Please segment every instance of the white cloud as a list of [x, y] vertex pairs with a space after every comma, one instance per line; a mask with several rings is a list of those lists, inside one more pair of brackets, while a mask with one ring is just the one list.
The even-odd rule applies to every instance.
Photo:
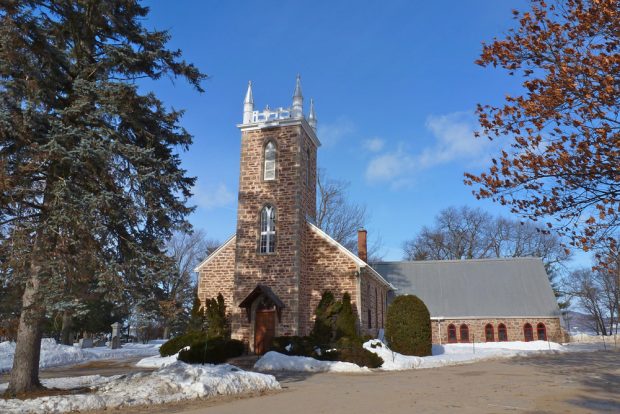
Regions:
[[394, 152], [382, 154], [372, 159], [367, 167], [366, 174], [367, 179], [372, 182], [385, 181], [389, 181], [399, 176], [405, 172], [410, 171], [414, 164], [414, 158], [402, 150], [399, 150]]
[[474, 138], [474, 119], [470, 113], [462, 112], [457, 112], [448, 114], [428, 117], [425, 125], [432, 137], [432, 142], [417, 152], [405, 150], [402, 145], [396, 150], [378, 154], [370, 160], [366, 170], [366, 178], [370, 183], [387, 182], [394, 186], [399, 187], [411, 180], [415, 172], [455, 162], [463, 162], [469, 164], [479, 164], [490, 159], [489, 155], [496, 146], [496, 144], [484, 138]]
[[383, 139], [377, 138], [370, 138], [372, 139], [368, 139], [363, 142], [363, 148], [371, 152], [378, 152], [382, 150], [384, 146], [385, 143]]
[[210, 209], [229, 206], [231, 204], [235, 201], [235, 196], [224, 183], [220, 183], [215, 186], [209, 186], [203, 187], [198, 184], [194, 187], [194, 192], [193, 201], [200, 207], [206, 209]]
[[350, 135], [355, 131], [355, 126], [351, 121], [345, 118], [338, 118], [335, 122], [323, 124], [319, 122], [318, 129], [318, 137], [322, 144], [326, 146], [330, 146], [335, 144]]

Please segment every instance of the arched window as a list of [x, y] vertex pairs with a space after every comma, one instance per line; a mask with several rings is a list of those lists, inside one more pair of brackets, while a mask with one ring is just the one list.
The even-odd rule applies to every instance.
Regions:
[[456, 329], [455, 325], [451, 324], [448, 327], [448, 342], [451, 343], [456, 343], [457, 341], [457, 336]]
[[494, 334], [494, 329], [492, 324], [490, 323], [485, 326], [485, 336], [486, 342], [493, 342], [495, 341]]
[[547, 339], [546, 327], [544, 323], [538, 323], [537, 328], [537, 339], [540, 340], [546, 341]]
[[460, 327], [460, 336], [461, 342], [469, 342], [469, 330], [467, 325], [466, 324], [462, 324]]
[[533, 333], [532, 325], [528, 323], [526, 323], [523, 328], [524, 336], [524, 340], [527, 342], [532, 341], [534, 340]]
[[270, 141], [265, 147], [264, 154], [264, 181], [271, 180], [275, 180], [276, 174], [276, 148], [274, 143]]
[[275, 224], [275, 208], [267, 204], [261, 211], [260, 238], [260, 253], [271, 253], [275, 252], [275, 243], [276, 239]]
[[368, 328], [371, 329], [372, 327], [372, 315], [370, 307], [367, 311], [368, 315]]
[[498, 340], [501, 341], [508, 341], [507, 332], [506, 326], [502, 323], [501, 322], [498, 326]]

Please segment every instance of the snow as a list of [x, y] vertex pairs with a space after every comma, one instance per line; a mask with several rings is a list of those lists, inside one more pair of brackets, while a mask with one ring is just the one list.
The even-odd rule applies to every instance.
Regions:
[[[565, 352], [573, 349], [566, 346], [551, 342], [542, 341], [520, 342], [503, 342], [481, 343], [471, 344], [457, 344], [433, 345], [432, 356], [422, 357], [403, 355], [392, 351], [382, 342], [376, 339], [365, 342], [363, 347], [378, 355], [385, 361], [379, 369], [387, 371], [431, 368], [470, 363], [487, 359], [504, 358], [527, 355], [543, 352]], [[268, 352], [256, 362], [254, 368], [260, 371], [332, 372], [370, 372], [369, 368], [356, 365], [351, 363], [336, 361], [321, 361], [308, 357], [284, 355], [276, 352]]]
[[288, 356], [274, 351], [270, 351], [263, 355], [254, 365], [254, 369], [261, 371], [283, 371], [306, 372], [369, 372], [370, 370], [366, 367], [361, 367], [353, 363], [337, 361], [321, 361], [310, 357], [296, 356]]
[[[259, 373], [247, 372], [228, 364], [216, 365], [192, 365], [177, 361], [150, 373], [139, 373], [105, 378], [98, 376], [44, 380], [44, 385], [62, 388], [71, 388], [77, 386], [95, 386], [92, 393], [44, 397], [27, 400], [0, 400], [0, 413], [37, 413], [48, 412], [61, 413], [70, 411], [119, 408], [138, 405], [157, 404], [197, 398], [210, 398], [221, 395], [230, 395], [280, 389], [280, 385], [273, 376]], [[0, 386], [6, 389], [6, 383]]]
[[380, 369], [388, 371], [395, 370], [420, 369], [462, 364], [488, 359], [522, 356], [542, 352], [558, 352], [569, 350], [564, 346], [556, 343], [543, 341], [519, 342], [500, 342], [433, 345], [432, 350], [433, 356], [421, 357], [403, 355], [392, 351], [382, 342], [378, 340], [370, 340], [363, 344], [364, 348], [379, 355], [385, 361]]
[[178, 353], [173, 355], [165, 357], [159, 355], [147, 357], [142, 359], [136, 363], [136, 367], [149, 368], [160, 368], [175, 363], [178, 359]]
[[[82, 349], [76, 346], [72, 346], [57, 344], [55, 340], [51, 338], [43, 338], [41, 345], [41, 349], [40, 368], [78, 364], [92, 360], [105, 359], [122, 359], [130, 357], [156, 355], [163, 341], [152, 341], [147, 344], [125, 344], [119, 349], [112, 349], [105, 347], [86, 348]], [[12, 367], [15, 350], [15, 342], [0, 342], [0, 372], [10, 371]]]

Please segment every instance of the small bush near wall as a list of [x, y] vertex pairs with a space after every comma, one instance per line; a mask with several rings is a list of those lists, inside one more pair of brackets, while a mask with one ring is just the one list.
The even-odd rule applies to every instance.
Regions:
[[396, 298], [389, 306], [387, 312], [387, 321], [385, 331], [385, 337], [389, 344], [390, 348], [396, 352], [406, 355], [427, 356], [432, 354], [432, 334], [430, 318], [430, 314], [424, 302], [414, 295], [403, 295]]
[[195, 342], [191, 345], [189, 350], [180, 350], [178, 359], [187, 363], [207, 363], [216, 364], [223, 363], [227, 360], [242, 355], [244, 351], [244, 345], [242, 341], [234, 340], [227, 340], [218, 338], [205, 341]]

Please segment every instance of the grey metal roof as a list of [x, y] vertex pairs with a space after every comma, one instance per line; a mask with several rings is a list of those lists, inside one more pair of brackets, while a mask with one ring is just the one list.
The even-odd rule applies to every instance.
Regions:
[[383, 262], [373, 265], [374, 269], [397, 288], [396, 295], [413, 294], [419, 297], [426, 303], [432, 317], [524, 317], [543, 316], [556, 317], [561, 315], [542, 262], [539, 258], [508, 258], [500, 259]]

